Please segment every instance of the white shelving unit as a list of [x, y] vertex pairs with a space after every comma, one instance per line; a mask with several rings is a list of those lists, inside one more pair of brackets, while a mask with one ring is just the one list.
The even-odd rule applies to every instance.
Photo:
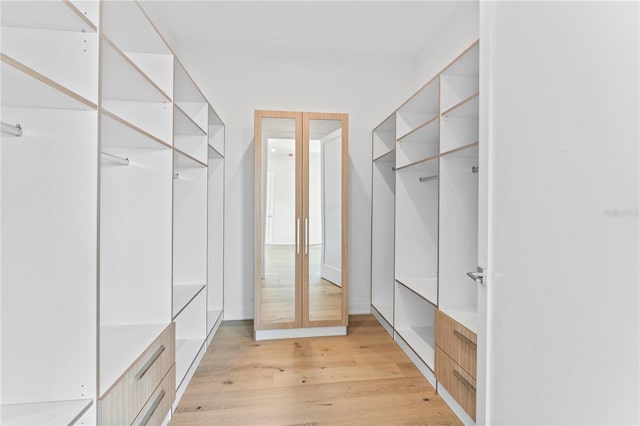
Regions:
[[[2, 342], [0, 424], [70, 424], [131, 423], [155, 389], [170, 382], [172, 404], [175, 370], [183, 389], [204, 353], [207, 331], [211, 339], [222, 317], [223, 255], [224, 125], [136, 1], [107, 2], [74, 0], [55, 0], [43, 2], [0, 2], [2, 45], [0, 51], [1, 98], [3, 129], [22, 129], [22, 136], [1, 133], [2, 155], [2, 320], [0, 335]], [[143, 380], [129, 381], [149, 361], [153, 366]], [[178, 350], [173, 350], [174, 315]], [[216, 166], [207, 170], [208, 156]], [[207, 244], [216, 259], [207, 257]], [[208, 278], [207, 263], [214, 265]], [[216, 283], [208, 289], [208, 280]]]
[[[447, 380], [451, 365], [475, 365], [476, 351], [463, 346], [476, 340], [478, 329], [477, 284], [467, 276], [467, 272], [475, 272], [478, 264], [478, 237], [479, 111], [479, 43], [476, 42], [466, 50], [373, 130], [372, 223], [372, 312], [426, 378], [435, 386], [438, 379]], [[465, 421], [475, 415], [475, 401], [449, 381], [446, 386], [441, 383], [440, 388], [448, 396], [446, 400]], [[436, 312], [439, 318], [450, 318], [450, 323], [444, 322], [435, 329]], [[394, 171], [388, 166], [391, 158], [396, 162]], [[395, 240], [394, 251], [384, 245]], [[389, 275], [395, 276], [395, 286], [389, 283]], [[458, 339], [456, 333], [467, 336], [465, 341]], [[443, 356], [435, 358], [435, 348]], [[396, 267], [388, 265], [390, 258]]]
[[[1, 181], [2, 226], [1, 239], [2, 298], [0, 336], [2, 342], [0, 420], [4, 424], [38, 423], [49, 424], [78, 418], [91, 407], [96, 394], [96, 326], [97, 190], [98, 182], [97, 159], [97, 43], [96, 28], [84, 19], [73, 4], [58, 1], [43, 3], [40, 9], [18, 2], [0, 3], [1, 29], [1, 121], [10, 125], [22, 125], [22, 136], [2, 132]], [[57, 64], [46, 60], [47, 55], [57, 56]], [[81, 46], [87, 50], [79, 54], [72, 50]]]

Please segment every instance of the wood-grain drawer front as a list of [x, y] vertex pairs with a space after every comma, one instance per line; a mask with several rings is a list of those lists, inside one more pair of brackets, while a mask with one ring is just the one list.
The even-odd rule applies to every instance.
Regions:
[[475, 421], [476, 411], [476, 380], [466, 372], [456, 363], [441, 349], [436, 346], [435, 355], [435, 373], [440, 385], [444, 387], [447, 391], [460, 405], [471, 418]]
[[137, 417], [132, 424], [136, 426], [150, 426], [161, 425], [166, 416], [169, 412], [175, 399], [175, 363], [164, 378], [158, 387], [151, 396]]
[[175, 361], [175, 326], [172, 322], [162, 333], [133, 364], [99, 402], [99, 417], [101, 424], [130, 424], [140, 412], [152, 393], [165, 376]]
[[476, 379], [477, 363], [477, 335], [441, 311], [437, 309], [436, 318], [435, 343], [469, 374]]

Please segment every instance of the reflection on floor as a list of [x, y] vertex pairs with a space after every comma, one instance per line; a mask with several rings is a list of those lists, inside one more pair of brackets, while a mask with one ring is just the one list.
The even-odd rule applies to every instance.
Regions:
[[[263, 322], [267, 323], [282, 322], [290, 322], [295, 320], [295, 245], [266, 245], [265, 250], [265, 270], [261, 294], [261, 313]], [[326, 280], [321, 277], [321, 245], [310, 246], [309, 261], [309, 317], [310, 321], [323, 320], [337, 320], [341, 318], [342, 288]]]

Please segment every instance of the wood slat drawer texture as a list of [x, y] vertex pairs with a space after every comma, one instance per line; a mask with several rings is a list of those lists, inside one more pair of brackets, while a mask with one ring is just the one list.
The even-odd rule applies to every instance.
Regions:
[[175, 381], [176, 377], [174, 364], [159, 385], [132, 424], [136, 426], [152, 426], [161, 425], [166, 416], [171, 409], [175, 396]]
[[436, 346], [435, 355], [435, 373], [440, 385], [444, 387], [447, 391], [460, 405], [471, 418], [475, 421], [476, 413], [476, 380], [466, 372], [456, 363], [440, 348]]
[[436, 318], [435, 343], [470, 375], [476, 379], [477, 363], [477, 335], [438, 309], [436, 311]]
[[131, 366], [98, 403], [98, 419], [100, 425], [129, 425], [138, 415], [169, 370], [175, 361], [175, 326], [173, 322], [163, 332]]

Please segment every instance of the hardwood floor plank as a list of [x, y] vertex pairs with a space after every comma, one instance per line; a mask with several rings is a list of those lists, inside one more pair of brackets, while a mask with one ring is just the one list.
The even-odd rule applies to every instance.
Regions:
[[171, 425], [375, 425], [409, 424], [414, 425], [457, 425], [461, 423], [432, 387], [371, 315], [351, 316], [348, 336], [279, 340], [256, 342], [252, 340], [252, 321], [229, 321], [223, 323], [185, 393], [171, 420]]

